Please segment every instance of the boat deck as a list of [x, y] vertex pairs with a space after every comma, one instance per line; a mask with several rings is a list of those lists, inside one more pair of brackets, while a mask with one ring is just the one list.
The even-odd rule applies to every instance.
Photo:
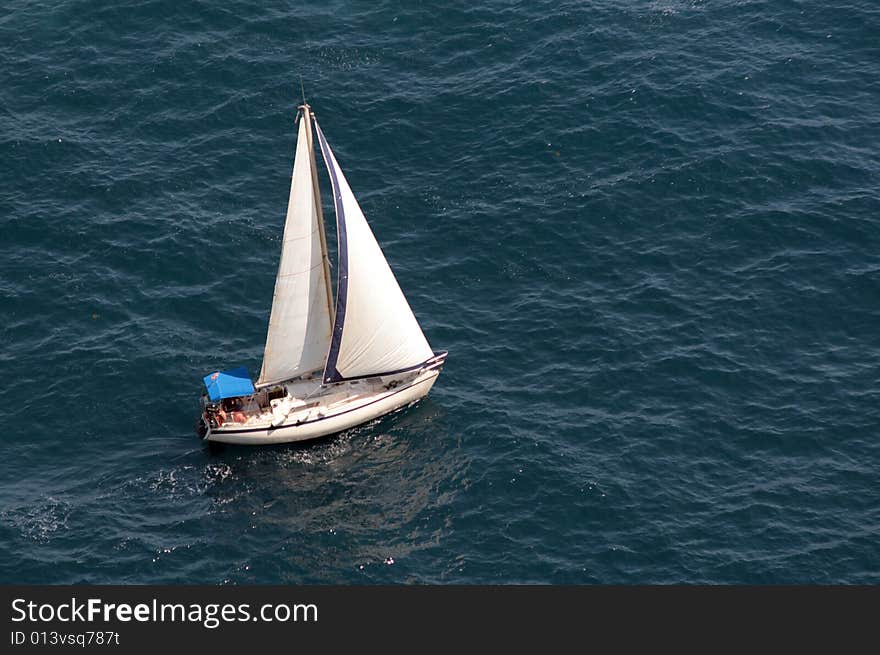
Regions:
[[236, 408], [220, 413], [216, 418], [219, 429], [259, 428], [310, 421], [324, 416], [343, 406], [347, 406], [360, 399], [367, 400], [388, 392], [382, 379], [349, 381], [325, 387], [318, 378], [292, 380], [272, 388], [284, 388], [285, 396], [267, 401], [267, 390], [261, 390], [253, 395], [238, 399]]

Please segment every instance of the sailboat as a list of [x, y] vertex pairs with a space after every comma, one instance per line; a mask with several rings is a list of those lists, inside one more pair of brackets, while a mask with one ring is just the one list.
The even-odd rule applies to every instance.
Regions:
[[[413, 404], [427, 395], [438, 377], [448, 352], [433, 351], [420, 327], [309, 105], [304, 102], [296, 113], [299, 124], [290, 195], [261, 371], [255, 384], [244, 367], [214, 372], [204, 377], [205, 386], [198, 432], [207, 441], [237, 444], [269, 444], [301, 441], [339, 432]], [[331, 181], [338, 239], [336, 293], [334, 301], [313, 139], [315, 135]]]

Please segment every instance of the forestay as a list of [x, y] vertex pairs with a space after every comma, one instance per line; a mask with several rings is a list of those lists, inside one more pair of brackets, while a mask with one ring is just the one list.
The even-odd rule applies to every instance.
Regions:
[[282, 251], [276, 280], [262, 367], [257, 387], [279, 382], [323, 368], [331, 339], [331, 311], [321, 244], [322, 236], [314, 185], [312, 160], [313, 154], [307, 111], [301, 116], [287, 215], [283, 235]]
[[324, 374], [324, 382], [331, 382], [412, 368], [432, 357], [433, 353], [354, 196], [316, 120], [316, 132], [333, 187], [338, 239], [338, 281], [335, 319], [332, 338]]

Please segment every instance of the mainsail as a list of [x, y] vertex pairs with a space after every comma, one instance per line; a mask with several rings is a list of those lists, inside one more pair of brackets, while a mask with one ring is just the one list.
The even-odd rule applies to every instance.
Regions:
[[300, 121], [295, 159], [280, 261], [277, 274], [262, 367], [257, 386], [272, 384], [324, 368], [331, 339], [331, 303], [323, 228], [317, 197], [317, 186], [308, 107], [304, 106]]
[[316, 120], [316, 132], [333, 187], [338, 239], [338, 279], [335, 321], [324, 373], [324, 383], [404, 370], [417, 366], [432, 357], [433, 353], [374, 236]]

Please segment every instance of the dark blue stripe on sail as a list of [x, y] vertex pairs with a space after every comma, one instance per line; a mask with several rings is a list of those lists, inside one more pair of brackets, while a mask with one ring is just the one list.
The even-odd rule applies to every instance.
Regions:
[[348, 281], [348, 257], [346, 224], [340, 188], [336, 169], [333, 165], [328, 145], [318, 124], [315, 119], [314, 124], [325, 163], [330, 175], [334, 198], [334, 205], [337, 222], [338, 250], [338, 271], [337, 294], [335, 317], [329, 352], [322, 380], [326, 383], [341, 381], [343, 377], [336, 368], [342, 336], [345, 317]]

